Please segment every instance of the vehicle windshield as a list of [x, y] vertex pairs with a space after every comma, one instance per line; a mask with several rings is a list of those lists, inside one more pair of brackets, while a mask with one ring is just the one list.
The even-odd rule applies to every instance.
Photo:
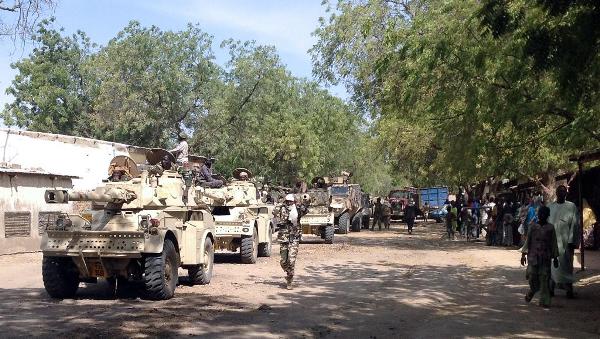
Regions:
[[346, 186], [332, 186], [331, 189], [331, 195], [347, 195], [348, 193], [348, 187]]

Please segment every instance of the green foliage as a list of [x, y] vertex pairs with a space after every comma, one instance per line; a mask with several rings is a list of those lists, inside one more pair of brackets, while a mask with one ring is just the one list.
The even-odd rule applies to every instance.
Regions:
[[4, 110], [6, 122], [37, 131], [71, 134], [149, 147], [170, 147], [178, 131], [190, 133], [191, 153], [217, 157], [216, 171], [228, 176], [235, 167], [247, 167], [254, 173], [271, 181], [288, 185], [299, 179], [310, 180], [313, 176], [337, 174], [343, 169], [353, 171], [374, 190], [382, 190], [393, 181], [387, 173], [388, 166], [379, 167], [371, 174], [372, 161], [382, 161], [381, 152], [371, 154], [372, 144], [358, 110], [320, 88], [317, 83], [292, 76], [280, 59], [274, 47], [257, 45], [253, 42], [225, 41], [220, 47], [229, 51], [230, 59], [223, 67], [214, 62], [212, 38], [192, 24], [180, 32], [163, 31], [156, 27], [144, 27], [133, 21], [107, 44], [94, 50], [83, 33], [77, 38], [63, 37], [60, 32], [52, 29], [49, 21], [39, 26], [38, 48], [27, 58], [14, 65], [20, 71], [9, 91], [17, 99]]
[[[457, 184], [466, 183], [494, 175], [534, 175], [541, 172], [568, 168], [567, 155], [600, 145], [600, 117], [598, 109], [598, 22], [590, 19], [598, 9], [597, 3], [572, 1], [563, 2], [565, 7], [556, 7], [557, 2], [541, 1], [534, 4], [526, 0], [502, 1], [370, 1], [340, 1], [329, 22], [323, 24], [316, 32], [319, 42], [313, 51], [316, 71], [322, 78], [344, 81], [361, 103], [366, 103], [377, 120], [375, 129], [395, 170], [407, 176], [414, 184]], [[581, 53], [574, 49], [567, 46], [581, 46]], [[336, 55], [348, 55], [343, 62]], [[348, 22], [354, 22], [354, 29], [350, 31]], [[368, 24], [375, 17], [378, 25]]]
[[82, 118], [82, 112], [88, 111], [91, 99], [86, 86], [87, 80], [82, 70], [82, 66], [89, 58], [92, 45], [86, 35], [82, 31], [70, 37], [62, 36], [60, 32], [49, 27], [53, 20], [44, 20], [40, 25], [37, 33], [32, 38], [37, 45], [29, 57], [10, 65], [19, 71], [7, 93], [14, 96], [15, 100], [6, 106], [3, 113], [5, 125], [16, 125], [33, 130], [67, 134], [77, 133], [79, 128], [85, 124]]
[[136, 22], [132, 22], [103, 48], [91, 58], [88, 67], [94, 79], [94, 101], [90, 116], [87, 134], [91, 134], [98, 138], [154, 147], [164, 145], [186, 126], [191, 127], [200, 113], [208, 108], [209, 91], [219, 75], [217, 67], [214, 63], [211, 47], [211, 38], [196, 27], [189, 25], [185, 31], [177, 32], [164, 32], [156, 27], [144, 28]]

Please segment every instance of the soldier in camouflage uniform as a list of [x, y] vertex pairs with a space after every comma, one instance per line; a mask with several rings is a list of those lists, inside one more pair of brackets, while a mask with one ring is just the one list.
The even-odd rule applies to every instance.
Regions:
[[280, 207], [279, 216], [279, 228], [278, 239], [280, 243], [280, 256], [281, 254], [280, 265], [286, 273], [286, 284], [287, 289], [291, 289], [294, 275], [295, 262], [297, 256], [301, 231], [299, 228], [299, 216], [295, 202], [295, 198], [293, 194], [287, 194], [285, 198], [284, 205]]

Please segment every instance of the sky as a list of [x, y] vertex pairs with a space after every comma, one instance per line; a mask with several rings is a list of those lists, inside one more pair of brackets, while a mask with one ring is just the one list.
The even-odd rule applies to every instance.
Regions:
[[[220, 51], [218, 47], [221, 41], [231, 38], [242, 40], [254, 40], [261, 44], [274, 45], [283, 61], [294, 76], [312, 78], [312, 69], [311, 58], [307, 51], [317, 41], [311, 35], [317, 26], [319, 16], [326, 16], [325, 9], [321, 4], [321, 0], [257, 0], [249, 1], [239, 0], [197, 1], [169, 0], [152, 1], [134, 0], [125, 1], [109, 0], [59, 0], [54, 12], [56, 27], [63, 27], [66, 34], [71, 34], [79, 30], [86, 32], [93, 42], [104, 45], [132, 20], [137, 20], [144, 26], [156, 25], [164, 30], [183, 30], [188, 23], [199, 24], [203, 30], [214, 37], [214, 46], [217, 62], [223, 65], [227, 59], [227, 53]], [[24, 46], [5, 39], [0, 42], [0, 109], [11, 99], [5, 93], [16, 73], [9, 64], [29, 55], [31, 45]], [[329, 91], [343, 98], [348, 98], [343, 87], [332, 87]]]

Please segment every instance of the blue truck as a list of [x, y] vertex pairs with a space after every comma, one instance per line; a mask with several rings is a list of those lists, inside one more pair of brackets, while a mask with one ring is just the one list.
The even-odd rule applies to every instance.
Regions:
[[419, 190], [419, 209], [423, 211], [423, 206], [427, 203], [429, 207], [429, 217], [440, 223], [445, 217], [446, 213], [445, 204], [448, 199], [449, 192], [448, 187], [440, 186], [435, 187], [421, 188]]

